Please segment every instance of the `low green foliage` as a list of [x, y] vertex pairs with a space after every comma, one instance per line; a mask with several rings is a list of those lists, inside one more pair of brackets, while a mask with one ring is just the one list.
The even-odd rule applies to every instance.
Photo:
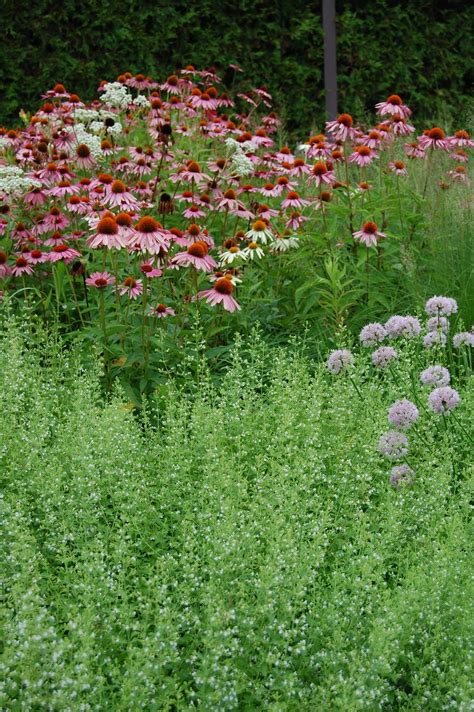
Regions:
[[237, 345], [218, 389], [203, 368], [198, 387], [184, 391], [169, 381], [137, 415], [120, 391], [104, 402], [100, 385], [100, 364], [76, 349], [63, 350], [55, 339], [38, 332], [39, 326], [21, 320], [4, 323], [0, 347], [0, 428], [3, 489], [4, 648], [0, 705], [7, 710], [235, 710], [451, 710], [469, 712], [473, 694], [472, 527], [469, 504], [473, 486], [467, 432], [474, 394], [461, 372], [452, 379], [462, 398], [454, 420], [424, 413], [409, 461], [417, 475], [412, 487], [391, 488], [385, 463], [377, 452], [377, 439], [387, 428], [387, 408], [397, 398], [410, 396], [411, 377], [431, 362], [432, 355], [409, 342], [400, 346], [400, 362], [391, 372], [374, 372], [365, 353], [358, 356], [352, 375], [331, 376], [322, 364], [311, 364], [299, 347], [271, 351], [254, 333], [251, 346]]

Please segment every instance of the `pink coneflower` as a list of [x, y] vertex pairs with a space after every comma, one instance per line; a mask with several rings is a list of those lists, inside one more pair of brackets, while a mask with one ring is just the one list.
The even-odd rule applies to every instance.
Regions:
[[408, 124], [405, 118], [400, 115], [396, 114], [390, 120], [384, 121], [382, 125], [384, 125], [395, 135], [405, 136], [410, 134], [415, 131], [415, 127]]
[[86, 244], [93, 249], [104, 247], [108, 249], [120, 249], [127, 246], [128, 240], [120, 231], [116, 221], [113, 217], [103, 217], [98, 223], [96, 227], [96, 233], [86, 239]]
[[42, 182], [48, 185], [55, 184], [59, 180], [61, 180], [62, 176], [58, 169], [57, 164], [52, 162], [32, 176], [38, 179]]
[[469, 133], [464, 130], [460, 130], [455, 132], [455, 134], [447, 139], [451, 147], [456, 147], [463, 148], [461, 147], [470, 148], [474, 148], [474, 141], [470, 137]]
[[283, 190], [283, 186], [279, 185], [276, 185], [272, 183], [267, 183], [259, 189], [259, 193], [266, 198], [270, 198], [279, 197]]
[[207, 92], [202, 92], [196, 88], [193, 92], [189, 100], [189, 104], [195, 109], [202, 109], [205, 111], [215, 111], [217, 107], [217, 103], [215, 99], [211, 98]]
[[154, 266], [152, 258], [140, 264], [140, 271], [148, 278], [155, 278], [160, 277], [163, 273], [161, 269]]
[[237, 196], [235, 190], [231, 188], [229, 188], [219, 197], [217, 201], [216, 207], [219, 211], [220, 209], [231, 210], [237, 208], [240, 204], [243, 208], [244, 206], [237, 200]]
[[183, 217], [188, 220], [194, 220], [206, 216], [203, 210], [195, 204], [193, 203], [183, 211]]
[[80, 168], [84, 170], [90, 169], [94, 166], [95, 162], [90, 149], [86, 144], [78, 144], [75, 149], [76, 159], [76, 165]]
[[452, 170], [446, 173], [451, 177], [454, 182], [458, 182], [464, 184], [469, 184], [469, 179], [466, 173], [466, 169], [463, 165], [458, 165]]
[[289, 207], [292, 208], [300, 209], [308, 205], [309, 205], [309, 201], [300, 197], [300, 195], [295, 191], [289, 191], [286, 198], [283, 200], [281, 206], [283, 210]]
[[125, 185], [121, 180], [114, 180], [111, 185], [104, 202], [110, 207], [117, 207], [123, 210], [129, 210], [138, 211], [140, 207], [139, 203], [133, 195], [129, 191]]
[[167, 306], [161, 303], [154, 307], [150, 311], [150, 315], [154, 316], [158, 318], [164, 318], [168, 316], [175, 316], [175, 312], [172, 308]]
[[370, 221], [363, 223], [362, 229], [358, 231], [353, 233], [354, 238], [360, 242], [368, 247], [376, 246], [379, 238], [383, 238], [387, 236], [378, 230], [377, 223]]
[[133, 77], [126, 79], [126, 84], [129, 86], [139, 90], [144, 90], [152, 87], [154, 83], [149, 78], [144, 76], [144, 75], [139, 73]]
[[9, 276], [12, 272], [11, 268], [9, 267], [7, 263], [8, 259], [8, 256], [4, 251], [0, 250], [0, 279], [2, 279]]
[[89, 287], [93, 287], [99, 289], [103, 289], [110, 285], [113, 285], [115, 282], [115, 278], [110, 273], [106, 272], [94, 272], [84, 281]]
[[287, 172], [289, 176], [300, 178], [307, 174], [311, 173], [311, 167], [301, 158], [295, 158], [291, 167]]
[[401, 175], [406, 176], [408, 175], [405, 164], [403, 161], [393, 161], [388, 164], [389, 169], [397, 175]]
[[198, 184], [204, 182], [211, 182], [211, 178], [206, 174], [202, 173], [199, 164], [195, 161], [189, 161], [183, 171], [179, 173], [179, 178], [185, 182]]
[[53, 263], [60, 261], [64, 261], [65, 263], [69, 263], [73, 259], [81, 256], [80, 252], [72, 248], [68, 244], [64, 243], [54, 246], [49, 254], [49, 261]]
[[131, 248], [152, 254], [159, 254], [163, 249], [168, 251], [170, 242], [169, 234], [164, 231], [162, 225], [151, 216], [143, 216], [134, 227], [135, 233], [130, 245]]
[[335, 182], [336, 178], [334, 171], [329, 169], [326, 162], [322, 161], [318, 161], [313, 166], [309, 180], [315, 182], [317, 187], [324, 183], [330, 185]]
[[50, 235], [48, 237], [43, 243], [45, 246], [49, 246], [53, 247], [59, 244], [65, 243], [70, 238], [61, 232], [62, 231], [57, 230]]
[[425, 158], [426, 154], [425, 149], [421, 147], [418, 141], [414, 141], [410, 143], [404, 144], [404, 150], [406, 155], [410, 158]]
[[17, 243], [18, 243], [24, 240], [28, 240], [32, 235], [32, 231], [22, 222], [17, 222], [11, 231], [11, 238]]
[[134, 230], [132, 226], [132, 219], [129, 213], [125, 212], [121, 212], [115, 216], [115, 220], [118, 226], [118, 235], [123, 238], [126, 242], [127, 245], [134, 236]]
[[25, 275], [29, 275], [33, 274], [33, 270], [25, 257], [22, 255], [16, 258], [15, 265], [12, 267], [11, 272], [16, 277]]
[[234, 288], [231, 280], [226, 277], [215, 280], [213, 287], [210, 289], [199, 292], [197, 296], [199, 299], [206, 298], [206, 302], [214, 306], [221, 303], [226, 311], [233, 312], [240, 309], [240, 306], [232, 295]]
[[24, 258], [31, 264], [40, 264], [49, 261], [49, 256], [47, 252], [43, 252], [40, 248], [35, 248], [28, 252], [23, 254]]
[[370, 147], [365, 145], [355, 147], [354, 152], [350, 155], [348, 160], [352, 163], [356, 163], [360, 167], [365, 167], [371, 164], [374, 159], [378, 158], [378, 154], [373, 151]]
[[408, 106], [404, 105], [402, 100], [400, 96], [396, 94], [389, 96], [385, 102], [381, 102], [376, 104], [377, 113], [380, 115], [394, 115], [398, 114], [406, 118], [412, 113]]
[[56, 186], [48, 190], [48, 195], [61, 198], [79, 193], [81, 189], [81, 186], [72, 184], [71, 181], [65, 179], [60, 181]]
[[382, 141], [382, 136], [379, 130], [372, 130], [365, 136], [360, 137], [357, 142], [362, 145], [367, 146], [372, 149], [375, 149], [379, 147]]
[[52, 207], [48, 213], [44, 217], [43, 229], [42, 232], [46, 232], [50, 230], [59, 230], [63, 229], [69, 225], [69, 221], [68, 217], [63, 214], [60, 209], [56, 207]]
[[326, 123], [326, 130], [332, 134], [334, 134], [334, 139], [337, 141], [344, 141], [355, 138], [357, 132], [352, 128], [353, 122], [352, 117], [348, 114], [340, 114], [337, 119]]
[[469, 162], [468, 161], [468, 155], [465, 150], [460, 149], [458, 149], [449, 155], [450, 158], [461, 163]]
[[69, 212], [76, 213], [80, 215], [87, 215], [90, 211], [90, 204], [88, 196], [83, 196], [73, 195], [68, 199], [67, 203], [66, 208]]
[[449, 150], [449, 141], [446, 140], [445, 133], [440, 127], [435, 127], [425, 131], [422, 136], [418, 137], [418, 141], [421, 148], [426, 149], [430, 148], [433, 149]]
[[171, 261], [171, 265], [184, 266], [193, 265], [196, 269], [208, 272], [212, 271], [217, 265], [216, 261], [208, 254], [208, 245], [204, 242], [198, 241], [191, 244], [185, 252], [180, 252], [175, 255]]
[[24, 196], [24, 200], [27, 205], [34, 207], [42, 205], [47, 200], [47, 196], [43, 189], [39, 188], [34, 188]]
[[285, 228], [292, 230], [296, 230], [305, 222], [309, 220], [309, 218], [305, 216], [301, 215], [300, 211], [293, 211], [290, 215], [290, 217], [285, 224]]
[[131, 299], [135, 299], [142, 294], [143, 291], [142, 280], [137, 280], [130, 276], [128, 276], [124, 281], [122, 285], [119, 287], [119, 291], [122, 296], [127, 295]]

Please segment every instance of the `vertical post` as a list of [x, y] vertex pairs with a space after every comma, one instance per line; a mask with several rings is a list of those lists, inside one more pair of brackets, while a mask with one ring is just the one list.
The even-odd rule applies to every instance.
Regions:
[[336, 52], [335, 2], [335, 0], [322, 0], [323, 27], [324, 39], [324, 73], [325, 95], [325, 106], [327, 115], [329, 120], [335, 119], [338, 113], [337, 106], [337, 75]]

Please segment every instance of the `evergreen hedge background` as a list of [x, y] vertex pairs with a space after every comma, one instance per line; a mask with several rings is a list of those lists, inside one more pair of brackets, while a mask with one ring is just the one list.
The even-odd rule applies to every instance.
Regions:
[[[232, 72], [226, 71], [229, 62], [238, 63], [246, 72], [236, 77], [239, 89], [249, 85], [265, 85], [274, 95], [277, 109], [282, 113], [289, 133], [304, 135], [324, 122], [322, 3], [305, 0], [202, 0], [198, 2], [154, 0], [44, 0], [2, 0], [3, 43], [0, 52], [0, 124], [18, 124], [18, 110], [35, 111], [41, 94], [59, 80], [86, 100], [94, 97], [100, 79], [114, 80], [121, 71], [143, 72], [161, 80], [175, 69], [191, 63], [200, 69], [212, 65], [225, 74], [227, 85], [232, 81]], [[458, 127], [470, 121], [469, 92], [472, 85], [472, 46], [474, 6], [462, 0], [435, 2], [428, 0], [393, 2], [389, 0], [346, 0], [337, 3], [339, 108], [361, 116], [389, 94], [397, 91], [414, 110], [418, 121], [442, 120]]]

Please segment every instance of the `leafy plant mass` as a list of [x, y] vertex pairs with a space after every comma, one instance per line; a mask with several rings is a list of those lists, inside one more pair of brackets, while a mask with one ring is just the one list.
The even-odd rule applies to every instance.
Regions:
[[468, 161], [474, 142], [461, 125], [449, 133], [437, 126], [417, 130], [411, 110], [397, 93], [376, 104], [374, 122], [359, 122], [346, 112], [294, 146], [289, 144], [267, 88], [227, 93], [217, 72], [189, 66], [162, 80], [128, 72], [99, 85], [98, 98], [88, 103], [59, 83], [44, 93], [42, 106], [17, 129], [0, 129], [0, 470], [3, 481], [4, 646], [0, 707], [15, 710], [458, 710], [469, 712], [473, 697], [472, 525], [472, 259]]

